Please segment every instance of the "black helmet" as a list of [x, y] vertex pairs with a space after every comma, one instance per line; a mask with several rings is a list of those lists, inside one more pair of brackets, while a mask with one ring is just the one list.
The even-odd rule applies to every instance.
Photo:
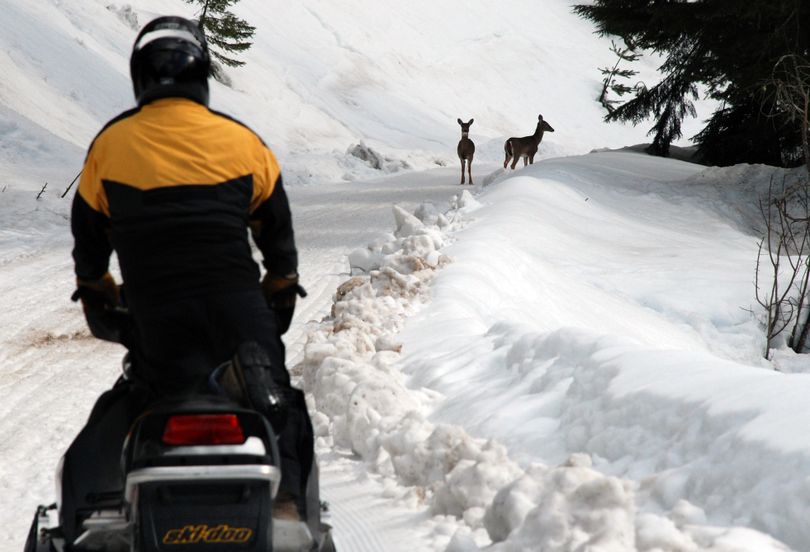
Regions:
[[138, 105], [143, 105], [158, 98], [169, 97], [185, 97], [206, 105], [208, 101], [208, 87], [207, 80], [210, 69], [210, 57], [204, 34], [194, 22], [177, 16], [164, 16], [153, 20], [144, 27], [136, 38], [130, 61], [130, 69], [134, 92]]

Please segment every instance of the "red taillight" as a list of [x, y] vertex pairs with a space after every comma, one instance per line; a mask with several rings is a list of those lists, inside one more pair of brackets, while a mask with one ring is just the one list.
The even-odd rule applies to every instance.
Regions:
[[246, 440], [237, 416], [233, 414], [208, 414], [204, 415], [175, 415], [168, 418], [162, 438], [164, 444], [175, 446], [243, 444]]

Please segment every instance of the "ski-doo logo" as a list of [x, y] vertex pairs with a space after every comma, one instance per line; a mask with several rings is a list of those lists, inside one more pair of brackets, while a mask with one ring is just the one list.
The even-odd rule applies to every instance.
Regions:
[[178, 529], [171, 529], [166, 532], [162, 540], [163, 544], [174, 545], [205, 543], [217, 544], [222, 543], [247, 543], [253, 535], [253, 531], [248, 528], [241, 528], [231, 527], [226, 524], [223, 524], [211, 527], [205, 524], [187, 525]]

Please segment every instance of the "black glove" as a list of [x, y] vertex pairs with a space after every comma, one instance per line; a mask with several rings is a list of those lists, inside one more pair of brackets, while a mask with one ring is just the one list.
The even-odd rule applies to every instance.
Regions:
[[277, 383], [270, 377], [271, 362], [265, 350], [254, 341], [241, 344], [231, 361], [215, 369], [208, 382], [215, 391], [243, 405], [254, 409], [263, 415], [270, 423], [276, 434], [280, 434], [286, 425], [289, 400], [294, 389]]
[[85, 280], [77, 277], [77, 288], [70, 298], [74, 301], [81, 301], [85, 317], [92, 335], [100, 339], [117, 343], [123, 343], [123, 337], [130, 323], [128, 311], [123, 305], [121, 299], [121, 290], [111, 274], [107, 272], [100, 278], [93, 280]]
[[306, 297], [307, 294], [303, 287], [298, 283], [298, 274], [296, 273], [285, 276], [277, 276], [268, 272], [262, 280], [261, 285], [263, 294], [269, 306], [276, 316], [276, 320], [280, 335], [283, 335], [289, 328], [294, 312], [297, 296]]

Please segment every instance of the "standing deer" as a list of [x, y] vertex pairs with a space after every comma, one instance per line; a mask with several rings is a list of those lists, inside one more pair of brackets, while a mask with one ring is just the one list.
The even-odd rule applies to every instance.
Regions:
[[461, 127], [461, 138], [457, 147], [457, 153], [461, 162], [461, 184], [465, 184], [465, 162], [466, 160], [469, 179], [469, 185], [473, 184], [471, 172], [471, 166], [475, 150], [475, 145], [468, 137], [469, 133], [469, 129], [475, 119], [471, 119], [465, 124], [460, 118], [456, 120]]
[[528, 164], [532, 164], [539, 145], [542, 140], [544, 132], [554, 132], [554, 130], [548, 123], [544, 121], [543, 116], [539, 115], [536, 129], [533, 135], [522, 137], [512, 137], [507, 140], [504, 145], [505, 156], [504, 167], [505, 170], [511, 158], [512, 162], [511, 169], [515, 169], [518, 159], [522, 157], [524, 161], [524, 167]]

